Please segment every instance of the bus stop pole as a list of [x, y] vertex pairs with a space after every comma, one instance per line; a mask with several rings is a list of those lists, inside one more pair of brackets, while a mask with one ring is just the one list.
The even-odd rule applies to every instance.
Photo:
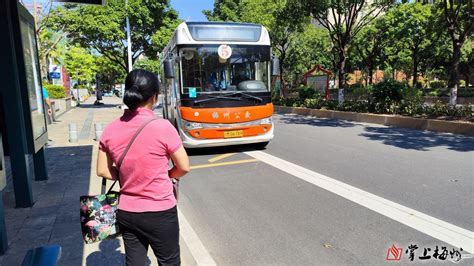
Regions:
[[[20, 90], [20, 78], [27, 78], [19, 76], [17, 61], [15, 57], [18, 47], [14, 47], [13, 35], [12, 18], [18, 14], [11, 14], [12, 9], [16, 10], [16, 6], [12, 7], [17, 4], [16, 0], [9, 0], [5, 1], [0, 1], [0, 31], [4, 36], [4, 41], [0, 41], [0, 58], [2, 59], [0, 65], [0, 79], [3, 83], [0, 89], [1, 96], [5, 113], [5, 118], [6, 130], [10, 155], [11, 170], [15, 197], [16, 207], [24, 208], [33, 206], [34, 203], [32, 191], [32, 177], [34, 173], [28, 159], [27, 137], [23, 105], [25, 101]], [[24, 95], [27, 101], [27, 94]]]
[[3, 199], [2, 194], [3, 194], [0, 190], [0, 255], [4, 255], [8, 248], [8, 243], [6, 225], [5, 221], [4, 208]]
[[45, 149], [43, 146], [41, 149], [36, 152], [33, 156], [34, 164], [35, 176], [35, 180], [37, 181], [41, 181], [48, 180], [48, 176], [45, 159]]

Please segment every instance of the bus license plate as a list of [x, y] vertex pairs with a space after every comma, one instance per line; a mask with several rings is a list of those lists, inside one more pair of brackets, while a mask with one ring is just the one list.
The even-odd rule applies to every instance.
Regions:
[[236, 130], [234, 131], [225, 131], [224, 134], [224, 138], [230, 138], [243, 137], [243, 130]]

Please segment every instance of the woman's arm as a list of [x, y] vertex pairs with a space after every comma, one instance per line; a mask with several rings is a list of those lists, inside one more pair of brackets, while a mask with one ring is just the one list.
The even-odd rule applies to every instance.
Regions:
[[171, 158], [174, 164], [174, 166], [169, 172], [169, 176], [170, 178], [174, 178], [178, 180], [190, 171], [189, 160], [189, 159], [185, 150], [183, 146], [181, 146], [178, 150], [171, 154]]
[[113, 167], [113, 161], [111, 157], [105, 152], [99, 149], [98, 154], [97, 161], [97, 165], [96, 172], [97, 176], [105, 178], [111, 180], [117, 180], [118, 178], [118, 171], [114, 165]]

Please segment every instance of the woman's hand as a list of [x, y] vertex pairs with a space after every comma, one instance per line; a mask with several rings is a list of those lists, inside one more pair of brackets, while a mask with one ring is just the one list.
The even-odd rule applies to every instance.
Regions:
[[174, 166], [168, 173], [170, 178], [173, 178], [179, 180], [179, 179], [190, 171], [189, 160], [189, 159], [185, 150], [183, 146], [181, 146], [178, 150], [171, 154], [171, 158], [174, 164]]

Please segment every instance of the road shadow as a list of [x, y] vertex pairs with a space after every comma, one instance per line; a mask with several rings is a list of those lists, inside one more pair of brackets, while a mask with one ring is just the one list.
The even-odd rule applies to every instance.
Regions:
[[474, 151], [474, 137], [467, 137], [469, 136], [433, 132], [401, 128], [391, 127], [365, 127], [365, 133], [359, 135], [375, 141], [379, 141], [384, 144], [406, 149], [423, 151], [427, 151], [431, 148], [444, 146], [451, 150], [466, 152]]
[[[104, 265], [117, 266], [125, 265], [125, 254], [121, 253], [120, 249], [120, 243], [118, 239], [111, 239], [109, 240], [104, 240], [99, 243], [99, 251], [96, 251], [88, 255], [86, 259], [86, 266]], [[146, 264], [150, 266], [150, 263]]]
[[286, 114], [280, 114], [280, 116], [276, 119], [280, 122], [287, 124], [297, 124], [314, 126], [323, 127], [334, 127], [345, 128], [354, 127], [360, 124], [354, 122], [343, 120], [323, 118], [314, 117], [310, 116], [290, 115]]
[[230, 153], [239, 153], [249, 151], [261, 150], [265, 150], [265, 147], [263, 147], [257, 143], [258, 144], [245, 144], [241, 145], [223, 146], [219, 147], [199, 148], [193, 148], [191, 149], [187, 148], [186, 151], [188, 155], [192, 157], [193, 156], [212, 155], [216, 155]]
[[11, 174], [7, 182], [7, 187], [3, 192], [5, 219], [9, 241], [9, 249], [2, 259], [2, 265], [21, 265], [22, 259], [29, 249], [44, 246], [50, 244], [57, 244], [61, 246], [62, 252], [60, 261], [64, 265], [80, 265], [82, 260], [84, 243], [81, 232], [79, 210], [79, 196], [89, 194], [92, 152], [94, 146], [86, 146], [56, 147], [48, 147], [44, 150], [49, 179], [45, 181], [32, 181], [32, 190], [35, 203], [32, 208], [15, 208], [15, 198]]

